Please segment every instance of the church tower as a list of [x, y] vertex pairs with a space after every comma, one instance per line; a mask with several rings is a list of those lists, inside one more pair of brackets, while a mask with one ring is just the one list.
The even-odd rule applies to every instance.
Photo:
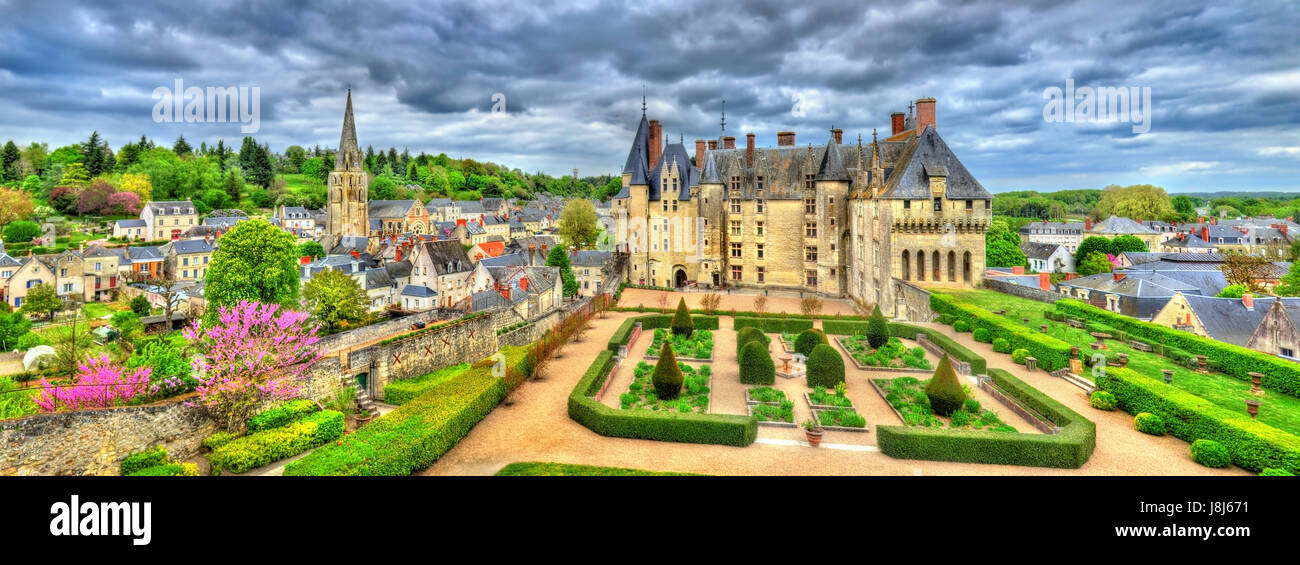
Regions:
[[351, 236], [368, 237], [370, 233], [368, 219], [368, 176], [363, 167], [363, 158], [357, 143], [350, 90], [347, 94], [346, 109], [341, 137], [335, 158], [337, 167], [328, 176], [328, 202], [327, 209], [328, 219], [327, 234], [334, 237]]

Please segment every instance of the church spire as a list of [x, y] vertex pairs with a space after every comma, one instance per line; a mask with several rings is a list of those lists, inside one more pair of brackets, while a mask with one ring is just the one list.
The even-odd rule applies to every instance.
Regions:
[[336, 170], [362, 170], [362, 158], [357, 141], [350, 88], [348, 88], [344, 120], [336, 161]]

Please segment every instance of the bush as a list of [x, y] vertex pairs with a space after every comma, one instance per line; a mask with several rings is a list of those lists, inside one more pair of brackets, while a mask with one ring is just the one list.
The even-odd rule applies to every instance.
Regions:
[[41, 234], [40, 226], [36, 222], [28, 220], [18, 220], [6, 224], [3, 229], [3, 240], [7, 243], [25, 243], [30, 241]]
[[986, 370], [986, 360], [980, 355], [958, 343], [951, 337], [934, 329], [899, 323], [889, 323], [890, 336], [915, 340], [918, 334], [924, 334], [929, 340], [955, 359], [968, 363], [972, 374], [983, 374]]
[[993, 339], [993, 353], [1011, 353], [1011, 342], [1007, 341], [1006, 338], [999, 337]]
[[952, 326], [954, 331], [959, 333], [971, 331], [970, 324], [964, 320], [956, 320]]
[[345, 424], [344, 415], [339, 411], [327, 410], [311, 414], [299, 420], [234, 439], [215, 449], [208, 457], [214, 468], [240, 473], [294, 456], [334, 440], [343, 435]]
[[305, 399], [297, 399], [282, 403], [267, 409], [255, 415], [248, 420], [247, 430], [251, 433], [279, 427], [319, 410], [319, 406], [314, 401]]
[[1137, 430], [1150, 435], [1164, 435], [1165, 431], [1165, 425], [1163, 419], [1156, 415], [1148, 412], [1137, 413], [1134, 419], [1134, 425]]
[[746, 344], [753, 342], [757, 342], [761, 343], [766, 347], [770, 340], [761, 330], [755, 327], [746, 327], [738, 331], [736, 339], [737, 345], [737, 355], [738, 357]]
[[888, 329], [888, 325], [880, 310], [878, 305], [875, 305], [867, 324], [866, 335], [869, 345], [874, 348], [879, 348], [885, 344], [890, 336]]
[[152, 306], [146, 297], [142, 294], [138, 294], [130, 300], [129, 305], [132, 312], [139, 316], [147, 316], [151, 312]]
[[983, 343], [991, 343], [993, 339], [991, 331], [986, 328], [978, 328], [972, 331], [972, 337], [975, 341]]
[[963, 406], [966, 399], [965, 391], [958, 380], [955, 372], [947, 355], [945, 353], [930, 381], [924, 389], [934, 413], [943, 416], [949, 416]]
[[130, 455], [123, 460], [120, 466], [120, 474], [125, 476], [146, 468], [171, 463], [170, 457], [164, 446], [157, 446], [145, 450], [141, 452]]
[[167, 464], [152, 466], [131, 473], [127, 476], [199, 476], [197, 465], [193, 463], [167, 463]]
[[1203, 439], [1199, 439], [1190, 444], [1190, 453], [1193, 460], [1208, 467], [1217, 468], [1222, 468], [1228, 466], [1231, 462], [1231, 455], [1223, 445], [1213, 440]]
[[14, 348], [21, 351], [25, 351], [37, 346], [44, 345], [49, 345], [49, 343], [42, 334], [35, 332], [29, 332], [19, 337]]
[[1288, 471], [1284, 469], [1272, 468], [1267, 468], [1259, 473], [1259, 476], [1296, 476], [1295, 474]]
[[799, 333], [813, 327], [813, 319], [793, 318], [759, 318], [735, 317], [733, 325], [737, 331], [747, 327], [757, 327], [765, 333]]
[[828, 339], [823, 331], [815, 329], [809, 329], [799, 334], [796, 339], [794, 345], [795, 352], [804, 355], [805, 357], [810, 356], [814, 347], [820, 344], [829, 344]]
[[679, 395], [684, 382], [684, 377], [669, 344], [666, 339], [661, 348], [652, 377], [652, 381], [656, 395], [661, 399], [674, 399]]
[[775, 367], [767, 346], [761, 342], [755, 341], [750, 341], [741, 350], [739, 357], [739, 378], [741, 383], [748, 384], [770, 385], [775, 383]]
[[1028, 350], [1024, 348], [1020, 348], [1013, 351], [1011, 355], [1013, 362], [1019, 365], [1025, 364], [1025, 360], [1030, 356]]
[[1189, 442], [1199, 439], [1212, 439], [1224, 445], [1232, 456], [1234, 464], [1245, 469], [1258, 472], [1266, 468], [1284, 469], [1293, 472], [1300, 472], [1300, 438], [1252, 419], [1245, 415], [1213, 404], [1199, 397], [1158, 380], [1146, 377], [1126, 368], [1112, 367], [1105, 374], [1094, 379], [1098, 387], [1115, 395], [1120, 408], [1131, 414], [1147, 412], [1159, 415], [1165, 422], [1169, 434]]
[[1112, 411], [1116, 409], [1117, 403], [1115, 396], [1107, 391], [1098, 390], [1092, 393], [1089, 399], [1090, 405], [1094, 408], [1106, 411]]
[[394, 380], [385, 385], [383, 400], [387, 404], [401, 405], [423, 394], [439, 384], [469, 369], [470, 365], [465, 362], [438, 370], [415, 378]]
[[212, 451], [241, 436], [234, 433], [226, 431], [219, 431], [205, 438], [202, 443], [202, 447], [207, 451]]
[[670, 327], [673, 334], [689, 336], [694, 330], [694, 325], [683, 298], [681, 298], [671, 321]]
[[807, 360], [806, 369], [806, 382], [809, 387], [821, 386], [832, 388], [845, 381], [845, 368], [843, 359], [837, 349], [827, 344], [819, 344], [814, 347]]
[[955, 320], [963, 320], [970, 324], [972, 328], [988, 328], [992, 333], [994, 339], [1001, 338], [1007, 339], [1010, 343], [1012, 350], [1022, 348], [1028, 349], [1031, 355], [1037, 359], [1038, 366], [1049, 372], [1069, 365], [1070, 344], [1046, 334], [1035, 332], [1022, 325], [978, 307], [960, 302], [951, 296], [938, 293], [931, 293], [930, 303], [932, 310], [941, 314], [951, 314]]

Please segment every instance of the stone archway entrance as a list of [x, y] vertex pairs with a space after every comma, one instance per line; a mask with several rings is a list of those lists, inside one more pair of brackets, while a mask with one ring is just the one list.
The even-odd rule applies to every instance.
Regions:
[[687, 282], [687, 276], [684, 268], [679, 267], [674, 270], [674, 286], [678, 288], [686, 286]]

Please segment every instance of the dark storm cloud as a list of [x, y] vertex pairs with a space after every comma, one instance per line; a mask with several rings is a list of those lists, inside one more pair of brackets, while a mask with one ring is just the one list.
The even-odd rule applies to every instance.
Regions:
[[[255, 85], [262, 87], [260, 139], [275, 147], [337, 143], [343, 89], [353, 87], [362, 144], [495, 160], [524, 170], [618, 172], [639, 115], [643, 83], [652, 117], [661, 120], [669, 139], [717, 138], [722, 100], [726, 100], [729, 135], [755, 131], [761, 144], [773, 144], [776, 130], [797, 129], [799, 143], [824, 143], [830, 125], [844, 128], [847, 140], [888, 128], [888, 114], [923, 96], [937, 97], [939, 129], [971, 170], [991, 189], [1070, 187], [1151, 181], [1178, 190], [1231, 187], [1297, 188], [1296, 124], [1300, 122], [1300, 50], [1293, 38], [1299, 19], [1291, 2], [1082, 1], [889, 3], [758, 1], [741, 3], [588, 1], [578, 3], [489, 1], [427, 3], [338, 1], [251, 3], [143, 1], [131, 3], [0, 1], [0, 99], [6, 106], [0, 136], [67, 144], [98, 128], [116, 147], [145, 133], [166, 142], [183, 132], [192, 142], [239, 138], [234, 125], [153, 124], [151, 91], [181, 78], [192, 86]], [[1079, 86], [1152, 87], [1152, 133], [1134, 137], [1127, 124], [1064, 124], [1043, 122], [1044, 88], [1063, 87], [1069, 77]], [[508, 116], [489, 114], [496, 93], [506, 96]], [[805, 116], [793, 116], [794, 100], [805, 99]], [[1204, 167], [1182, 166], [1186, 162], [1218, 162], [1207, 174]]]

